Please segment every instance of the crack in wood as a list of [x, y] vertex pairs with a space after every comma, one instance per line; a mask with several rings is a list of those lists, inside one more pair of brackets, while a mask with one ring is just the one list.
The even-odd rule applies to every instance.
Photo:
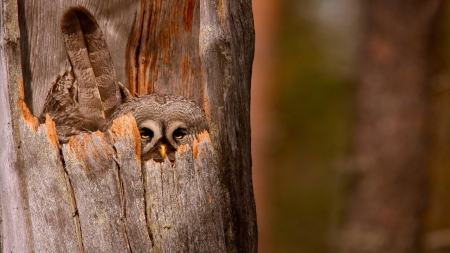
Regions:
[[117, 167], [118, 183], [120, 191], [121, 204], [122, 214], [120, 219], [121, 221], [122, 226], [122, 230], [127, 247], [130, 253], [132, 250], [127, 232], [127, 217], [126, 200], [126, 196], [124, 188], [124, 183], [122, 179], [121, 166], [122, 162], [120, 153], [117, 153], [117, 151], [114, 146], [113, 148], [116, 153], [117, 157], [116, 159], [113, 155], [113, 158], [116, 163]]
[[145, 165], [143, 164], [141, 164], [141, 172], [143, 176], [142, 177], [142, 184], [144, 185], [143, 189], [144, 197], [143, 195], [144, 201], [144, 210], [145, 218], [146, 222], [147, 232], [149, 236], [152, 248], [153, 248], [155, 244], [154, 242], [153, 233], [151, 227], [151, 223], [149, 218], [150, 214], [147, 210], [151, 209], [150, 208], [148, 201], [147, 197], [146, 199], [148, 189], [145, 183], [147, 179], [145, 178], [148, 176], [146, 172], [145, 174]]
[[73, 189], [66, 167], [65, 160], [64, 160], [62, 151], [60, 148], [60, 160], [62, 164], [64, 171], [64, 177], [68, 191], [70, 195], [72, 207], [73, 212], [72, 213], [75, 225], [79, 248], [81, 253], [84, 253], [83, 239], [80, 222], [78, 210], [75, 197], [73, 190]]

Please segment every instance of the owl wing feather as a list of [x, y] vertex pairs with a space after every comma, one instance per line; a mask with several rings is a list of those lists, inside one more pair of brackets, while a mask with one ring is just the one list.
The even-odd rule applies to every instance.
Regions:
[[[90, 61], [101, 100], [102, 104], [102, 109], [107, 120], [121, 102], [121, 96], [116, 75], [111, 56], [101, 30], [95, 18], [88, 10], [80, 6], [73, 7], [68, 10], [75, 13], [80, 23], [88, 55], [88, 60]], [[64, 17], [63, 15], [62, 28], [64, 25]]]
[[117, 81], [116, 75], [110, 54], [100, 28], [93, 15], [86, 8], [79, 6], [75, 6], [68, 9], [63, 15], [61, 21], [61, 28], [68, 56], [72, 67], [61, 76], [57, 77], [46, 99], [43, 112], [39, 119], [44, 120], [47, 113], [55, 120], [60, 141], [65, 142], [72, 136], [84, 132], [102, 130], [112, 114], [121, 103], [130, 99], [131, 95], [127, 89]]
[[76, 81], [70, 68], [62, 75], [58, 76], [52, 85], [52, 89], [47, 96], [43, 112], [40, 117], [41, 122], [45, 122], [45, 116], [48, 115], [55, 121], [56, 128], [60, 142], [64, 143], [68, 141], [70, 137], [87, 131], [96, 131], [98, 128], [97, 122], [85, 116], [79, 109], [78, 105], [75, 100], [76, 94]]
[[103, 122], [105, 121], [105, 116], [103, 111], [101, 97], [96, 83], [96, 79], [91, 62], [90, 60], [85, 38], [80, 20], [74, 8], [71, 8], [65, 12], [61, 20], [61, 28], [66, 48], [73, 70], [76, 79], [78, 83], [78, 91], [77, 98], [80, 112], [87, 116], [86, 117]]
[[74, 70], [75, 76], [78, 82], [78, 102], [80, 105], [80, 111], [91, 118], [104, 122], [114, 111], [121, 102], [121, 97], [115, 71], [107, 45], [100, 28], [94, 16], [86, 9], [80, 6], [76, 6], [68, 9], [64, 14], [61, 20], [61, 27], [68, 55]]

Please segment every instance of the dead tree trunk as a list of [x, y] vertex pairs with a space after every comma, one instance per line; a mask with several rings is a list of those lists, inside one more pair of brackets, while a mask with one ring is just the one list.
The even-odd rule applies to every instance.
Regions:
[[[250, 0], [237, 2], [219, 0], [215, 1], [178, 0], [162, 1], [63, 1], [59, 5], [44, 1], [8, 1], [1, 1], [0, 32], [0, 123], [4, 130], [0, 132], [2, 165], [0, 171], [0, 251], [11, 252], [257, 252], [256, 220], [251, 175], [249, 103], [251, 68], [253, 57], [254, 35]], [[119, 81], [128, 84], [131, 91], [137, 94], [156, 93], [171, 93], [185, 96], [203, 105], [210, 124], [210, 133], [201, 135], [192, 147], [183, 147], [178, 150], [176, 165], [141, 162], [138, 130], [133, 119], [128, 117], [120, 118], [110, 129], [112, 139], [110, 144], [100, 132], [80, 136], [61, 146], [58, 142], [51, 118], [40, 124], [33, 115], [39, 115], [52, 82], [69, 67], [59, 26], [60, 17], [69, 6], [80, 4], [89, 9], [98, 20], [110, 49]]]
[[421, 252], [420, 242], [424, 208], [426, 201], [426, 148], [427, 90], [433, 72], [432, 55], [434, 34], [440, 5], [440, 0], [395, 1], [389, 0], [364, 0], [362, 15], [365, 21], [360, 62], [360, 75], [356, 96], [357, 118], [354, 135], [355, 183], [350, 196], [347, 215], [344, 225], [344, 233], [341, 239], [342, 252], [409, 252]]

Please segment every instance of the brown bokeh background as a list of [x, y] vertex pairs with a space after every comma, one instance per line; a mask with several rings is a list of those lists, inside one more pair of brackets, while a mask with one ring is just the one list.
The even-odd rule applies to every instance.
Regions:
[[[253, 70], [251, 107], [253, 174], [259, 233], [259, 252], [334, 252], [335, 241], [338, 237], [341, 214], [347, 203], [347, 191], [348, 179], [344, 171], [351, 155], [351, 141], [354, 121], [356, 73], [361, 31], [361, 11], [360, 0], [274, 0], [270, 1], [252, 0], [257, 38]], [[433, 74], [429, 88], [430, 107], [429, 128], [429, 152], [427, 173], [429, 178], [426, 214], [423, 220], [423, 252], [450, 252], [450, 205], [448, 199], [450, 191], [450, 72], [448, 66], [450, 55], [450, 29], [449, 6], [443, 4], [436, 44], [439, 55], [436, 60], [437, 72]]]

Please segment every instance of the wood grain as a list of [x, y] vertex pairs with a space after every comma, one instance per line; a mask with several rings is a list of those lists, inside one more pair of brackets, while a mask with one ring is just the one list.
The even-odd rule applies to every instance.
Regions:
[[144, 172], [148, 219], [155, 243], [155, 251], [160, 252], [226, 252], [225, 238], [222, 209], [224, 199], [221, 185], [220, 185], [218, 168], [214, 161], [214, 153], [209, 139], [204, 139], [198, 145], [200, 154], [195, 160], [193, 156], [193, 150], [188, 146], [181, 146], [176, 156], [176, 164], [173, 168], [168, 160], [161, 164], [151, 160], [145, 163]]
[[20, 94], [18, 81], [21, 82], [22, 78], [20, 39], [18, 20], [18, 10], [17, 1], [2, 1], [0, 4], [1, 8], [0, 23], [0, 69], [0, 112], [2, 116], [0, 119], [0, 125], [2, 129], [0, 136], [3, 148], [0, 149], [0, 156], [2, 163], [0, 171], [0, 185], [1, 189], [0, 194], [2, 216], [1, 229], [2, 236], [0, 239], [2, 247], [2, 252], [9, 252], [13, 251], [22, 252], [31, 252], [33, 248], [32, 243], [32, 234], [25, 180], [23, 173], [22, 166], [21, 151], [19, 147], [20, 141], [19, 134], [19, 125], [12, 123], [20, 121], [21, 113], [17, 105]]
[[66, 179], [63, 165], [60, 157], [58, 141], [56, 137], [56, 130], [53, 122], [49, 119], [45, 125], [40, 125], [36, 132], [28, 124], [24, 122], [20, 124], [21, 148], [24, 155], [23, 164], [25, 181], [28, 195], [28, 201], [32, 232], [33, 247], [36, 252], [77, 252], [79, 249], [77, 231], [77, 227], [78, 223], [77, 218], [72, 215], [75, 209], [70, 188]]
[[96, 18], [104, 34], [106, 42], [111, 53], [118, 80], [123, 83], [127, 83], [125, 68], [125, 50], [127, 43], [127, 38], [131, 28], [140, 1], [134, 0], [130, 1], [116, 0], [99, 2], [90, 0], [61, 0], [49, 4], [44, 1], [32, 1], [20, 0], [18, 3], [19, 9], [20, 41], [20, 45], [22, 49], [22, 59], [28, 59], [23, 64], [23, 73], [25, 88], [25, 98], [27, 104], [34, 115], [40, 115], [46, 97], [56, 76], [65, 72], [70, 65], [68, 60], [60, 27], [60, 21], [63, 14], [70, 6], [74, 6], [81, 5], [87, 8]]
[[[90, 1], [62, 1], [49, 5], [42, 2], [20, 0], [17, 5], [9, 1], [2, 1], [2, 45], [0, 49], [1, 91], [1, 111], [5, 116], [0, 121], [5, 130], [0, 136], [7, 148], [0, 150], [6, 169], [0, 170], [2, 221], [2, 246], [5, 252], [33, 252], [38, 245], [42, 250], [53, 241], [66, 241], [60, 236], [76, 234], [79, 252], [115, 252], [142, 251], [151, 243], [152, 249], [167, 252], [177, 247], [178, 252], [257, 252], [256, 220], [251, 178], [249, 100], [254, 38], [250, 1], [233, 2], [224, 0], [206, 1], [187, 0], [183, 1]], [[40, 135], [33, 131], [41, 128], [25, 108], [29, 107], [34, 115], [39, 114], [52, 82], [69, 67], [58, 20], [69, 5], [84, 5], [97, 18], [111, 52], [118, 80], [137, 80], [137, 87], [143, 87], [138, 92], [172, 93], [188, 97], [203, 105], [210, 123], [212, 145], [209, 141], [181, 150], [175, 168], [168, 164], [147, 164], [143, 172], [136, 154], [136, 145], [132, 138], [134, 130], [125, 133], [111, 145], [109, 133], [105, 136], [99, 133], [87, 134], [73, 139], [62, 148], [63, 155], [61, 163], [66, 170], [66, 189], [57, 173], [61, 172], [55, 154], [53, 163], [45, 162], [45, 166], [54, 169], [52, 183], [60, 187], [49, 199], [65, 200], [73, 188], [72, 219], [67, 216], [70, 206], [57, 210], [59, 220], [69, 219], [74, 228], [64, 228], [71, 233], [56, 233], [43, 229], [38, 237], [34, 236], [33, 219], [39, 219], [35, 209], [30, 208], [29, 203], [37, 203], [42, 194], [35, 194], [37, 200], [30, 200], [29, 190], [35, 190], [36, 183], [27, 185], [24, 165], [33, 163], [33, 158], [25, 155], [20, 145], [26, 142], [36, 155], [41, 149], [40, 144], [50, 146], [42, 149], [54, 152], [52, 130]], [[24, 80], [25, 103], [19, 108], [20, 84]], [[144, 194], [146, 225], [149, 229], [143, 229], [141, 194]], [[141, 177], [144, 190], [137, 183]], [[136, 241], [148, 236], [150, 240]], [[24, 134], [27, 126], [30, 135]]]
[[219, 166], [222, 173], [221, 178], [225, 186], [230, 201], [227, 205], [230, 209], [226, 220], [227, 240], [228, 250], [232, 252], [257, 252], [257, 237], [256, 214], [253, 194], [251, 160], [250, 133], [250, 94], [251, 72], [254, 50], [254, 38], [253, 21], [251, 13], [251, 1], [243, 1], [215, 0], [213, 1], [203, 1], [200, 7], [200, 36], [199, 40], [200, 56], [202, 64], [202, 85], [205, 90], [203, 105], [211, 120], [210, 125], [212, 139], [219, 157]]
[[199, 10], [200, 0], [169, 0], [165, 1], [155, 0], [141, 1], [129, 38], [126, 51], [129, 88], [131, 92], [139, 95], [155, 93], [180, 95], [200, 103], [203, 99], [203, 89], [200, 81], [202, 69], [199, 54], [199, 29], [200, 19]]
[[122, 193], [122, 213], [130, 246], [132, 252], [148, 252], [147, 249], [151, 249], [153, 245], [152, 236], [146, 216], [146, 208], [144, 181], [141, 166], [141, 161], [139, 131], [136, 124], [131, 115], [127, 115], [115, 120], [110, 130], [112, 141], [117, 154], [117, 158], [119, 166], [119, 181]]
[[72, 137], [68, 144], [63, 145], [63, 153], [67, 172], [72, 185], [81, 226], [81, 235], [83, 242], [83, 247], [86, 252], [129, 252], [127, 238], [123, 221], [121, 202], [121, 192], [118, 180], [118, 170], [113, 159], [113, 151], [109, 147], [102, 133], [96, 132], [91, 135], [85, 134], [78, 138]]

